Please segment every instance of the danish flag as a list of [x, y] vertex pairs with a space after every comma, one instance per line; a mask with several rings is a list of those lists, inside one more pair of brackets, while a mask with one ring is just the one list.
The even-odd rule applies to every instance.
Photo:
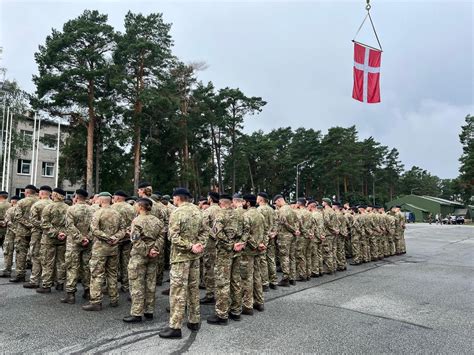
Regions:
[[354, 78], [353, 93], [352, 97], [356, 100], [367, 103], [380, 103], [380, 73], [381, 57], [382, 51], [374, 48], [368, 47], [357, 42], [354, 42], [354, 65], [353, 74]]

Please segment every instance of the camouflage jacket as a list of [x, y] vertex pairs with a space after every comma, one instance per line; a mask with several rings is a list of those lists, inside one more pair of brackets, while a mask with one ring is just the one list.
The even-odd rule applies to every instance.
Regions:
[[0, 228], [4, 230], [6, 229], [5, 216], [6, 212], [10, 207], [11, 206], [9, 202], [8, 201], [4, 201], [0, 203]]
[[[163, 222], [152, 214], [141, 215], [141, 214], [134, 218], [131, 224], [131, 232], [130, 232], [132, 244], [131, 256], [139, 256], [146, 258], [151, 249], [155, 249], [161, 254], [163, 253], [165, 240], [166, 236], [165, 229]], [[153, 260], [158, 261], [158, 257]]]
[[216, 239], [216, 246], [218, 250], [224, 250], [222, 251], [232, 252], [233, 250], [234, 243], [236, 243], [238, 228], [237, 212], [230, 207], [228, 208], [222, 209], [217, 213], [214, 224], [212, 228], [212, 233]]
[[302, 209], [297, 209], [300, 222], [300, 229], [301, 235], [299, 236], [304, 238], [309, 239], [313, 237], [312, 228], [313, 224], [313, 220], [311, 217], [311, 212], [306, 209], [302, 208]]
[[256, 209], [263, 215], [265, 222], [265, 230], [264, 234], [265, 234], [264, 242], [265, 246], [268, 246], [269, 240], [271, 239], [272, 233], [276, 233], [275, 226], [275, 211], [267, 204], [265, 204], [260, 206]]
[[326, 237], [331, 236], [335, 236], [339, 234], [340, 223], [335, 211], [331, 209], [325, 207], [322, 211], [324, 226], [325, 233]]
[[315, 239], [317, 243], [321, 242], [321, 237], [325, 237], [326, 236], [324, 228], [324, 222], [322, 213], [317, 211], [315, 211], [310, 214], [310, 217], [312, 222], [310, 225], [310, 233]]
[[118, 254], [118, 244], [112, 245], [108, 243], [113, 236], [120, 241], [125, 236], [125, 229], [124, 224], [119, 213], [109, 206], [107, 207], [102, 207], [93, 214], [91, 222], [91, 233], [93, 240], [92, 254], [99, 256], [114, 256]]
[[[85, 238], [91, 240], [92, 238], [90, 232], [92, 217], [94, 212], [91, 206], [84, 202], [79, 202], [74, 205], [69, 207], [67, 211], [66, 223], [67, 229], [67, 245], [70, 247], [78, 247], [82, 248], [81, 241]], [[86, 247], [90, 249], [90, 246]]]
[[244, 233], [248, 234], [248, 237], [246, 241], [246, 245], [243, 251], [243, 255], [257, 255], [262, 253], [257, 249], [259, 245], [263, 243], [266, 238], [265, 233], [265, 220], [263, 216], [255, 207], [250, 207], [244, 215], [245, 221]]
[[203, 217], [198, 207], [190, 203], [187, 202], [182, 204], [171, 213], [169, 224], [168, 235], [171, 241], [171, 246], [170, 263], [175, 263], [199, 259], [203, 254], [196, 254], [192, 252], [192, 245], [200, 243], [205, 247], [209, 234], [209, 228]]
[[120, 202], [112, 204], [111, 208], [117, 211], [120, 215], [122, 219], [123, 223], [123, 227], [124, 227], [126, 232], [125, 236], [122, 240], [122, 242], [128, 242], [130, 239], [129, 230], [131, 226], [133, 220], [136, 216], [135, 209], [131, 205], [126, 202]]
[[217, 215], [221, 209], [218, 204], [212, 204], [211, 206], [202, 212], [204, 223], [206, 223], [209, 229], [210, 234], [209, 237], [214, 240], [216, 239], [216, 238], [212, 231], [213, 226]]
[[349, 231], [346, 217], [342, 211], [338, 211], [340, 212], [336, 212], [339, 228], [339, 234], [343, 237], [348, 237], [349, 233]]
[[42, 216], [41, 227], [43, 232], [42, 235], [41, 244], [54, 245], [61, 245], [67, 242], [64, 240], [59, 240], [58, 237], [59, 233], [66, 233], [66, 219], [67, 209], [70, 207], [62, 201], [54, 201], [49, 204], [43, 209]]
[[30, 213], [32, 205], [38, 200], [38, 195], [32, 195], [34, 196], [29, 196], [23, 199], [18, 201], [17, 206], [15, 210], [15, 214], [13, 218], [13, 222], [15, 225], [15, 231], [17, 236], [30, 236], [31, 232], [32, 225], [30, 219]]
[[40, 199], [32, 205], [30, 213], [30, 219], [32, 226], [32, 230], [33, 230], [37, 232], [41, 232], [42, 231], [41, 226], [42, 218], [42, 214], [45, 207], [52, 203], [52, 200], [48, 199]]
[[288, 205], [284, 205], [278, 209], [277, 216], [277, 222], [276, 220], [277, 227], [277, 231], [278, 235], [294, 235], [297, 230], [299, 230], [299, 223], [298, 218], [294, 210]]
[[352, 236], [356, 236], [360, 237], [364, 235], [365, 234], [364, 219], [363, 215], [361, 214], [357, 214], [353, 216], [351, 232]]
[[7, 229], [14, 233], [15, 233], [15, 230], [13, 220], [16, 208], [18, 207], [16, 206], [11, 206], [6, 212], [4, 218], [4, 220], [6, 224]]
[[166, 229], [168, 227], [169, 221], [169, 215], [170, 217], [168, 210], [164, 204], [159, 201], [157, 202], [153, 200], [150, 197], [150, 202], [151, 200], [153, 205], [152, 207], [151, 214], [153, 215], [162, 221]]

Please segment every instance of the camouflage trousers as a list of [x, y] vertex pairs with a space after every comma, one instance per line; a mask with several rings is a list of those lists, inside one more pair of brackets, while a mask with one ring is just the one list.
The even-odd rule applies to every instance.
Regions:
[[387, 252], [389, 256], [391, 256], [395, 255], [396, 250], [395, 245], [395, 241], [394, 236], [393, 234], [389, 234], [387, 237], [388, 243], [388, 248]]
[[90, 289], [90, 270], [89, 265], [91, 257], [91, 244], [86, 248], [79, 246], [67, 244], [66, 249], [65, 259], [66, 267], [66, 283], [65, 288], [66, 292], [71, 293], [75, 293], [77, 290], [77, 283], [80, 277], [84, 290]]
[[336, 267], [335, 268], [334, 247], [334, 236], [330, 235], [327, 235], [323, 241], [322, 244], [323, 269], [323, 273], [331, 273], [335, 271]]
[[276, 265], [275, 254], [276, 250], [275, 243], [275, 238], [270, 238], [267, 248], [264, 254], [260, 255], [259, 261], [262, 280], [262, 284], [265, 286], [272, 284], [276, 285], [278, 283], [276, 269]]
[[353, 238], [349, 237], [345, 239], [345, 248], [346, 258], [351, 258], [353, 256], [352, 251], [352, 242], [351, 244], [352, 239]]
[[118, 275], [119, 259], [118, 255], [108, 256], [101, 256], [92, 254], [89, 265], [90, 265], [90, 272], [91, 276], [90, 283], [90, 304], [101, 304], [103, 300], [102, 287], [104, 281], [106, 281], [109, 298], [111, 303], [118, 302], [119, 298], [117, 287], [117, 279]]
[[56, 276], [57, 284], [64, 284], [66, 279], [65, 257], [66, 245], [64, 244], [57, 245], [53, 244], [46, 244], [42, 243], [40, 253], [41, 251], [42, 272], [41, 276], [42, 282], [42, 286], [46, 288], [52, 286], [54, 282], [54, 276]]
[[346, 267], [346, 260], [345, 243], [346, 237], [342, 235], [338, 235], [336, 239], [336, 255], [337, 269], [340, 270], [344, 270]]
[[396, 254], [400, 254], [401, 253], [406, 252], [406, 248], [404, 234], [403, 232], [401, 233], [395, 234], [394, 240], [395, 242], [395, 248]]
[[30, 250], [31, 260], [32, 265], [31, 274], [29, 282], [34, 284], [39, 285], [41, 277], [42, 272], [41, 249], [41, 238], [42, 234], [41, 230], [36, 230], [36, 229], [32, 231], [30, 246]]
[[351, 237], [352, 252], [353, 262], [356, 263], [361, 263], [365, 260], [362, 253], [362, 249], [361, 236], [358, 234], [353, 233]]
[[318, 275], [323, 273], [323, 268], [322, 247], [322, 242], [318, 239], [313, 239], [310, 245], [311, 253], [311, 272], [312, 274], [316, 274]]
[[209, 238], [204, 252], [203, 259], [203, 279], [206, 290], [206, 296], [210, 298], [214, 297], [215, 281], [215, 276], [214, 274], [216, 258], [216, 240]]
[[313, 240], [302, 236], [298, 236], [297, 239], [296, 252], [297, 272], [297, 276], [305, 279], [311, 277], [312, 267], [312, 260], [311, 258], [312, 254], [311, 245], [313, 244]]
[[261, 256], [257, 255], [243, 255], [241, 262], [242, 291], [242, 303], [243, 307], [252, 309], [254, 304], [264, 304], [264, 300], [263, 289], [258, 259]]
[[133, 316], [141, 316], [145, 313], [153, 314], [155, 309], [156, 272], [157, 270], [157, 260], [140, 255], [134, 255], [129, 258], [128, 271], [131, 300], [131, 309], [130, 314]]
[[0, 227], [0, 248], [4, 249], [3, 248], [4, 243], [5, 239], [6, 233], [6, 228], [4, 227]]
[[160, 253], [157, 257], [157, 264], [156, 281], [156, 285], [157, 285], [161, 286], [163, 284], [163, 280], [165, 267], [165, 255], [164, 253]]
[[4, 267], [3, 272], [6, 273], [11, 274], [13, 262], [14, 251], [15, 241], [15, 237], [14, 233], [10, 230], [7, 230], [7, 232], [5, 238], [3, 249], [4, 259]]
[[128, 290], [129, 288], [129, 282], [128, 267], [130, 258], [130, 254], [132, 247], [132, 245], [130, 241], [125, 241], [127, 242], [123, 242], [118, 245], [119, 261], [119, 275], [121, 280], [121, 284], [124, 288]]
[[280, 257], [280, 262], [284, 280], [285, 279], [296, 280], [296, 237], [290, 234], [282, 234], [278, 236], [277, 242], [279, 247]]
[[365, 262], [369, 262], [371, 261], [370, 254], [370, 248], [369, 241], [370, 237], [368, 234], [364, 234], [360, 236], [360, 241], [361, 249], [362, 261]]
[[369, 235], [369, 244], [370, 260], [373, 261], [377, 260], [379, 256], [378, 251], [378, 244], [377, 242], [378, 236], [374, 234], [373, 235]]
[[25, 277], [26, 273], [27, 261], [27, 257], [28, 255], [31, 236], [15, 236], [15, 248], [16, 256], [15, 254], [16, 276], [19, 277]]
[[378, 257], [380, 258], [384, 258], [385, 245], [386, 236], [383, 234], [381, 234], [377, 236], [377, 243]]
[[234, 252], [222, 250], [218, 248], [215, 266], [215, 295], [216, 299], [215, 310], [216, 314], [219, 318], [226, 319], [228, 318], [229, 311], [237, 315], [241, 313], [242, 300], [241, 287], [241, 276], [240, 272], [241, 256], [234, 256]]
[[188, 314], [188, 319], [190, 323], [200, 323], [199, 283], [199, 269], [200, 259], [192, 260], [174, 263], [171, 264], [170, 277], [170, 314], [169, 327], [175, 329], [181, 329], [182, 324], [184, 319], [187, 306]]

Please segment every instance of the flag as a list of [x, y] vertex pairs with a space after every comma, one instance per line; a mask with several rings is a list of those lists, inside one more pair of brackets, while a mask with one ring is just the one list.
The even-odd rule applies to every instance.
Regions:
[[353, 93], [352, 97], [359, 101], [369, 103], [380, 103], [380, 68], [382, 51], [367, 47], [354, 41], [354, 65], [353, 74], [354, 78]]

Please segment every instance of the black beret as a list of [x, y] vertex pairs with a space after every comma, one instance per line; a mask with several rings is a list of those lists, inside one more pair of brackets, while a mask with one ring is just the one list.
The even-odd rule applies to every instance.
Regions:
[[280, 194], [278, 194], [274, 196], [273, 199], [273, 203], [275, 203], [278, 199], [283, 198], [284, 200], [284, 197]]
[[199, 200], [199, 202], [207, 202], [207, 198], [203, 197], [202, 196]]
[[259, 192], [258, 195], [259, 196], [266, 199], [267, 200], [269, 200], [269, 195], [265, 192]]
[[66, 196], [66, 192], [63, 189], [59, 188], [55, 188], [54, 187], [53, 192], [55, 192], [63, 196]]
[[296, 201], [294, 200], [292, 200], [288, 203], [291, 205], [296, 204]]
[[208, 193], [208, 197], [210, 197], [213, 201], [214, 202], [218, 202], [219, 200], [219, 193], [212, 191]]
[[306, 199], [304, 198], [298, 198], [297, 202], [304, 205], [306, 204]]
[[126, 200], [127, 201], [134, 200], [132, 201], [137, 201], [138, 197], [134, 196], [129, 196], [131, 197], [127, 197]]
[[383, 207], [379, 205], [374, 205], [375, 210], [376, 209], [379, 209]]
[[256, 201], [256, 196], [252, 194], [245, 194], [243, 197], [244, 200], [247, 201], [252, 202]]
[[232, 196], [229, 194], [223, 193], [225, 194], [221, 194], [219, 197], [219, 200], [224, 200], [224, 199], [228, 200], [232, 200]]
[[153, 193], [153, 194], [159, 197], [162, 197], [162, 193], [160, 191], [156, 191], [154, 192]]
[[76, 195], [79, 195], [85, 198], [89, 197], [88, 196], [88, 192], [86, 190], [82, 189], [77, 189], [75, 192]]
[[139, 198], [135, 201], [138, 203], [141, 202], [151, 205], [153, 205], [153, 203], [149, 198], [143, 197], [145, 198]]
[[0, 196], [8, 196], [8, 192], [6, 191], [0, 191]]
[[231, 197], [234, 199], [243, 199], [243, 197], [241, 193], [233, 193], [235, 194]]
[[400, 208], [401, 210], [402, 206], [400, 205], [396, 205], [393, 207], [398, 208]]
[[316, 202], [318, 201], [311, 199], [307, 201], [307, 205], [316, 204], [318, 203]]
[[183, 196], [192, 197], [192, 196], [188, 189], [184, 188], [176, 188], [173, 192], [173, 197], [176, 196]]
[[368, 205], [366, 206], [372, 208], [374, 207], [372, 204], [370, 204]]
[[363, 209], [367, 208], [367, 205], [361, 204], [356, 207], [358, 208], [362, 208]]
[[119, 190], [115, 192], [114, 195], [114, 196], [118, 196], [126, 198], [129, 196], [124, 192], [125, 191]]
[[39, 190], [42, 191], [47, 191], [52, 192], [52, 188], [51, 187], [47, 185], [44, 185], [40, 187]]
[[140, 189], [149, 187], [152, 185], [148, 182], [143, 182], [139, 184], [138, 187], [139, 189], [140, 187]]
[[20, 200], [21, 198], [19, 196], [15, 195], [11, 197], [10, 200]]
[[25, 189], [26, 191], [26, 189], [33, 190], [37, 191], [37, 188], [33, 185], [30, 184], [26, 186]]
[[341, 206], [340, 202], [336, 202], [338, 201], [332, 203], [334, 204], [331, 205], [336, 206]]

